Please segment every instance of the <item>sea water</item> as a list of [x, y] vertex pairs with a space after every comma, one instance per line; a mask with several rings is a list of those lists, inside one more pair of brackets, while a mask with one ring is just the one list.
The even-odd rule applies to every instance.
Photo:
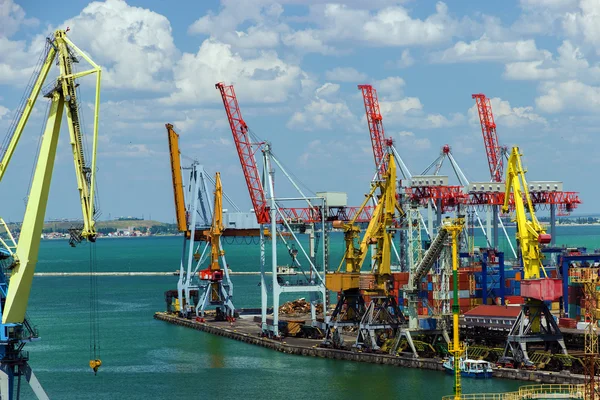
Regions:
[[[30, 364], [51, 399], [172, 399], [176, 398], [229, 399], [364, 399], [368, 398], [437, 399], [453, 392], [453, 378], [441, 372], [288, 355], [198, 331], [173, 325], [153, 319], [154, 312], [165, 310], [164, 290], [176, 288], [177, 276], [102, 276], [97, 278], [100, 318], [100, 354], [103, 364], [96, 377], [88, 366], [90, 355], [90, 279], [86, 277], [60, 277], [38, 276], [34, 279], [27, 315], [39, 331], [42, 340], [25, 346], [30, 353]], [[182, 237], [148, 237], [150, 238], [99, 239], [95, 245], [98, 271], [174, 271], [179, 268], [182, 245]], [[83, 244], [71, 249], [65, 240], [42, 241], [36, 272], [89, 272], [90, 245]], [[224, 243], [228, 264], [233, 271], [258, 271], [260, 258], [256, 241]], [[234, 287], [234, 304], [238, 307], [260, 307], [259, 275], [232, 276]], [[598, 226], [558, 227], [558, 243], [573, 246], [579, 244], [592, 249], [600, 246], [596, 241], [600, 230]], [[500, 379], [482, 380], [463, 379], [463, 393], [510, 391], [527, 383]], [[343, 254], [342, 235], [332, 233], [330, 269], [336, 269]], [[279, 246], [280, 265], [289, 264], [290, 258], [285, 247]], [[34, 398], [31, 391], [23, 381], [23, 399]]]

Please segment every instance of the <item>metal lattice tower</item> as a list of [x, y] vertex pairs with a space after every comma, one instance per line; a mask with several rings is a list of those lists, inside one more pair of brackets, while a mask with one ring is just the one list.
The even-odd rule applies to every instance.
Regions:
[[585, 329], [584, 334], [584, 351], [583, 360], [585, 381], [584, 382], [584, 399], [591, 400], [598, 398], [598, 389], [595, 377], [596, 375], [596, 362], [599, 350], [598, 347], [597, 322], [595, 316], [595, 312], [597, 307], [596, 292], [597, 284], [600, 282], [599, 275], [600, 268], [589, 268], [574, 268], [570, 269], [569, 274], [572, 283], [578, 283], [582, 285], [584, 290], [585, 314], [585, 320], [588, 324]]
[[415, 207], [411, 205], [407, 212], [408, 230], [408, 254], [410, 271], [414, 271], [421, 260], [423, 254], [421, 232], [420, 217], [419, 210]]
[[[440, 258], [439, 266], [436, 272], [438, 272], [433, 276], [434, 284], [434, 307], [435, 315], [442, 317], [451, 315], [450, 292], [450, 278], [452, 271], [451, 246], [446, 246], [444, 249]], [[440, 317], [440, 321], [445, 325], [445, 319]]]

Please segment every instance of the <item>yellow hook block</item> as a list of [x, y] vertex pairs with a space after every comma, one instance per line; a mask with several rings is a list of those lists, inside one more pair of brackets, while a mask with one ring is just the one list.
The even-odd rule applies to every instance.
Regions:
[[101, 360], [100, 359], [96, 359], [94, 360], [90, 360], [89, 365], [91, 369], [93, 369], [95, 375], [96, 375], [99, 368], [102, 364]]

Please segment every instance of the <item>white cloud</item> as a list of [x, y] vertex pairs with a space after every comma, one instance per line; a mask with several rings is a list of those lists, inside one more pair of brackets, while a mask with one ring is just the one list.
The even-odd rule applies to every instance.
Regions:
[[536, 105], [540, 110], [550, 113], [556, 113], [568, 110], [596, 112], [600, 106], [600, 87], [587, 85], [576, 80], [571, 80], [564, 82], [550, 82], [543, 84], [541, 90], [544, 94], [536, 99]]
[[348, 129], [357, 130], [358, 120], [350, 110], [345, 102], [332, 102], [322, 99], [317, 99], [312, 101], [304, 107], [303, 111], [298, 111], [294, 113], [286, 125], [290, 130], [303, 130], [307, 131], [339, 129], [340, 126], [344, 126]]
[[579, 4], [579, 10], [566, 13], [563, 19], [563, 29], [565, 30], [566, 34], [576, 39], [579, 39], [595, 47], [597, 51], [600, 51], [600, 3], [596, 0], [581, 0]]
[[410, 54], [410, 50], [406, 49], [402, 51], [401, 57], [396, 63], [396, 65], [400, 68], [406, 68], [411, 66], [414, 64], [414, 60]]
[[540, 68], [544, 63], [544, 61], [539, 61], [517, 62], [505, 65], [504, 77], [508, 79], [517, 80], [542, 80], [557, 78], [557, 71], [552, 68]]
[[70, 26], [70, 39], [91, 55], [95, 62], [103, 66], [103, 83], [105, 87], [154, 91], [163, 91], [171, 89], [170, 78], [174, 58], [178, 57], [178, 52], [173, 42], [169, 20], [164, 16], [144, 8], [129, 6], [124, 0], [107, 0], [103, 2], [93, 2], [87, 5], [79, 15], [66, 21], [62, 26]]
[[22, 25], [29, 26], [35, 26], [38, 24], [38, 20], [34, 18], [25, 18], [25, 12], [22, 7], [17, 4], [12, 0], [2, 0], [0, 3], [0, 37], [10, 37], [19, 30]]
[[331, 70], [326, 71], [325, 74], [326, 79], [333, 81], [361, 83], [367, 80], [367, 75], [358, 71], [351, 67], [338, 67]]
[[233, 83], [238, 94], [243, 93], [244, 101], [268, 103], [285, 101], [289, 97], [290, 93], [298, 90], [304, 76], [300, 68], [296, 65], [289, 64], [281, 60], [275, 51], [262, 51], [257, 57], [245, 59], [239, 54], [232, 51], [231, 45], [225, 44], [213, 39], [207, 39], [202, 44], [196, 54], [184, 53], [180, 60], [174, 65], [174, 77], [177, 90], [165, 101], [171, 104], [206, 102], [218, 102], [220, 98], [217, 92], [212, 89], [217, 82]]
[[[490, 99], [495, 122], [500, 126], [510, 128], [524, 126], [530, 124], [539, 124], [546, 125], [547, 123], [546, 119], [535, 113], [532, 106], [520, 107], [512, 107], [508, 101], [496, 97]], [[474, 104], [468, 111], [469, 123], [479, 125], [480, 123], [478, 112], [476, 106]]]
[[14, 34], [23, 26], [35, 26], [39, 22], [33, 18], [26, 18], [24, 10], [18, 5], [11, 0], [0, 0], [0, 84], [22, 85], [31, 75], [44, 47], [44, 39], [41, 35], [28, 47], [26, 42], [22, 40], [15, 41], [8, 39]]
[[455, 19], [449, 15], [447, 6], [442, 2], [437, 2], [435, 12], [423, 19], [410, 17], [408, 9], [398, 5], [380, 8], [373, 12], [366, 9], [354, 8], [345, 4], [328, 4], [310, 7], [310, 22], [319, 27], [295, 32], [309, 32], [309, 36], [314, 43], [320, 45], [316, 48], [322, 51], [321, 46], [334, 43], [351, 41], [354, 45], [361, 43], [376, 46], [410, 46], [431, 45], [449, 41], [453, 37], [460, 35], [475, 28], [475, 24], [467, 18], [460, 20]]
[[329, 97], [335, 94], [339, 91], [341, 85], [328, 82], [316, 89], [315, 94], [316, 98], [320, 98]]
[[222, 2], [224, 6], [221, 11], [217, 14], [210, 12], [196, 20], [188, 29], [188, 33], [193, 34], [205, 34], [215, 36], [219, 36], [228, 32], [232, 32], [241, 24], [248, 21], [261, 24], [270, 19], [277, 19], [283, 11], [282, 5], [270, 1], [256, 0], [251, 2], [235, 0], [227, 0]]
[[521, 6], [526, 8], [531, 7], [539, 7], [557, 9], [569, 8], [577, 4], [577, 0], [520, 0]]
[[419, 99], [415, 97], [407, 97], [400, 100], [392, 101], [380, 100], [380, 108], [383, 118], [385, 124], [388, 121], [392, 123], [396, 123], [401, 122], [404, 116], [412, 113], [416, 116], [415, 112], [423, 110], [423, 106]]
[[431, 141], [427, 138], [417, 138], [413, 132], [409, 131], [400, 131], [397, 135], [395, 142], [397, 142], [399, 148], [409, 148], [415, 150], [427, 150], [431, 148]]
[[517, 61], [536, 60], [550, 57], [550, 52], [538, 49], [534, 40], [525, 40], [501, 42], [492, 41], [485, 34], [480, 38], [468, 43], [461, 41], [457, 42], [454, 46], [444, 51], [435, 53], [430, 57], [433, 62], [447, 63], [464, 62], [497, 61]]
[[286, 46], [294, 48], [302, 52], [309, 53], [313, 52], [328, 55], [337, 53], [337, 51], [332, 47], [325, 44], [316, 31], [309, 29], [301, 31], [297, 31], [292, 33], [283, 34], [282, 41]]
[[[237, 0], [227, 0], [222, 2], [224, 6], [218, 14], [209, 12], [194, 22], [188, 29], [189, 34], [208, 35], [224, 43], [230, 44], [237, 49], [254, 49], [275, 48], [280, 44], [281, 34], [289, 32], [289, 27], [280, 22], [280, 17], [283, 12], [283, 7], [279, 4], [270, 1], [258, 0], [250, 2]], [[239, 30], [238, 26], [250, 24], [245, 30]]]
[[459, 113], [454, 113], [448, 118], [440, 114], [431, 114], [427, 115], [426, 120], [428, 124], [423, 127], [438, 128], [454, 126], [462, 124], [465, 120], [464, 115]]
[[5, 119], [6, 116], [7, 118], [9, 111], [9, 109], [1, 105], [0, 106], [0, 120]]
[[508, 63], [505, 67], [504, 77], [508, 79], [519, 80], [567, 80], [575, 78], [579, 78], [588, 81], [595, 81], [600, 79], [600, 66], [591, 66], [579, 48], [566, 39], [557, 50], [558, 57], [543, 60], [524, 62]]
[[380, 80], [378, 80], [373, 83], [373, 87], [377, 90], [379, 96], [383, 96], [388, 100], [396, 100], [401, 98], [403, 94], [403, 89], [405, 85], [405, 81], [401, 77], [395, 76], [391, 76]]

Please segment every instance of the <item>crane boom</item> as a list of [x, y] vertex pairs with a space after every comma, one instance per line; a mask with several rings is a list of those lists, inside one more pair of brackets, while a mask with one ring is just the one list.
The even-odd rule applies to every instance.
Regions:
[[269, 211], [263, 186], [258, 169], [249, 135], [248, 128], [242, 117], [233, 85], [226, 85], [221, 82], [214, 85], [220, 92], [233, 136], [236, 147], [257, 220], [259, 224], [264, 224], [270, 221]]
[[[100, 77], [100, 68], [71, 42], [63, 31], [58, 31], [55, 36], [58, 49], [59, 64], [61, 76], [62, 96], [65, 107], [72, 151], [83, 217], [83, 227], [79, 233], [80, 238], [85, 238], [93, 241], [96, 237], [94, 200], [95, 152], [93, 153], [91, 166], [86, 163], [84, 152], [83, 137], [79, 112], [79, 106], [75, 81], [72, 63], [78, 61], [69, 47], [75, 50], [87, 60], [94, 68], [93, 72], [97, 72], [98, 84]], [[94, 125], [96, 130], [98, 120], [97, 109], [94, 118]], [[96, 93], [96, 99], [99, 105], [99, 89]], [[97, 139], [97, 134], [93, 138], [95, 147]]]
[[481, 127], [492, 181], [495, 182], [502, 182], [503, 172], [502, 148], [500, 147], [496, 130], [496, 125], [494, 121], [490, 99], [483, 94], [473, 94], [472, 98], [476, 100], [476, 104], [480, 120]]
[[[546, 272], [542, 264], [543, 256], [540, 247], [540, 243], [549, 243], [551, 238], [542, 227], [536, 217], [525, 177], [525, 172], [522, 166], [521, 159], [521, 155], [518, 147], [513, 147], [509, 159], [508, 163], [504, 201], [502, 209], [502, 213], [508, 213], [510, 206], [510, 194], [512, 189], [514, 203], [516, 220], [517, 224], [517, 237], [521, 249], [524, 274], [524, 279], [534, 279], [541, 278], [541, 272], [546, 276]], [[531, 221], [527, 220], [525, 205], [523, 201], [523, 196], [525, 197]]]
[[220, 239], [224, 229], [223, 220], [223, 212], [222, 195], [223, 191], [219, 172], [217, 172], [215, 178], [215, 185], [213, 213], [213, 218], [209, 234], [210, 238], [211, 252], [211, 262], [210, 267], [211, 271], [216, 271], [220, 270], [219, 259], [223, 254], [223, 252], [220, 246]]
[[183, 186], [183, 180], [181, 170], [181, 165], [179, 143], [179, 135], [174, 130], [172, 124], [167, 123], [166, 126], [169, 144], [170, 156], [170, 160], [174, 198], [175, 208], [178, 230], [181, 232], [188, 232]]
[[357, 86], [361, 90], [365, 107], [367, 123], [369, 128], [375, 164], [376, 165], [378, 178], [381, 180], [387, 170], [387, 161], [385, 156], [384, 145], [386, 141], [378, 99], [376, 90], [371, 85], [366, 84]]
[[1, 149], [0, 150], [0, 181], [1, 181], [8, 166], [30, 115], [33, 109], [44, 82], [52, 65], [52, 63], [56, 55], [56, 49], [52, 46], [46, 46], [47, 52], [44, 62], [32, 87], [31, 91], [20, 115], [19, 120], [15, 127], [14, 131], [9, 133], [10, 138], [6, 147]]
[[[528, 345], [536, 343], [543, 344], [545, 349], [549, 349], [553, 352], [560, 351], [567, 355], [567, 350], [559, 326], [544, 301], [555, 301], [563, 296], [562, 278], [548, 278], [542, 263], [544, 257], [541, 250], [541, 244], [551, 243], [551, 236], [545, 232], [536, 217], [525, 176], [518, 147], [513, 147], [507, 164], [506, 181], [506, 188], [502, 210], [505, 214], [510, 208], [510, 195], [512, 190], [517, 226], [516, 238], [520, 249], [524, 273], [524, 279], [521, 284], [521, 295], [526, 299], [517, 318], [507, 336], [507, 340], [503, 356], [499, 358], [499, 363], [522, 364], [529, 367], [534, 365], [528, 354]], [[530, 220], [527, 219], [527, 210], [530, 215]]]
[[[16, 260], [15, 267], [12, 271], [5, 304], [2, 313], [2, 323], [23, 323], [27, 306], [34, 272], [37, 260], [41, 236], [63, 112], [66, 108], [67, 122], [71, 139], [72, 150], [83, 215], [84, 226], [78, 236], [95, 242], [96, 234], [94, 216], [93, 188], [94, 182], [98, 123], [100, 68], [70, 41], [66, 36], [65, 31], [57, 30], [54, 35], [52, 47], [36, 81], [27, 103], [33, 105], [41, 87], [55, 56], [58, 56], [60, 71], [56, 86], [46, 96], [52, 100], [34, 174], [15, 256]], [[92, 157], [92, 167], [88, 167], [83, 156], [82, 134], [80, 129], [75, 79], [91, 73], [97, 73], [96, 97]], [[94, 68], [78, 73], [73, 73], [71, 64], [75, 57], [75, 52], [88, 61]], [[29, 115], [30, 111], [23, 113], [17, 125], [17, 129], [11, 141], [12, 149], [7, 154], [12, 153]]]

